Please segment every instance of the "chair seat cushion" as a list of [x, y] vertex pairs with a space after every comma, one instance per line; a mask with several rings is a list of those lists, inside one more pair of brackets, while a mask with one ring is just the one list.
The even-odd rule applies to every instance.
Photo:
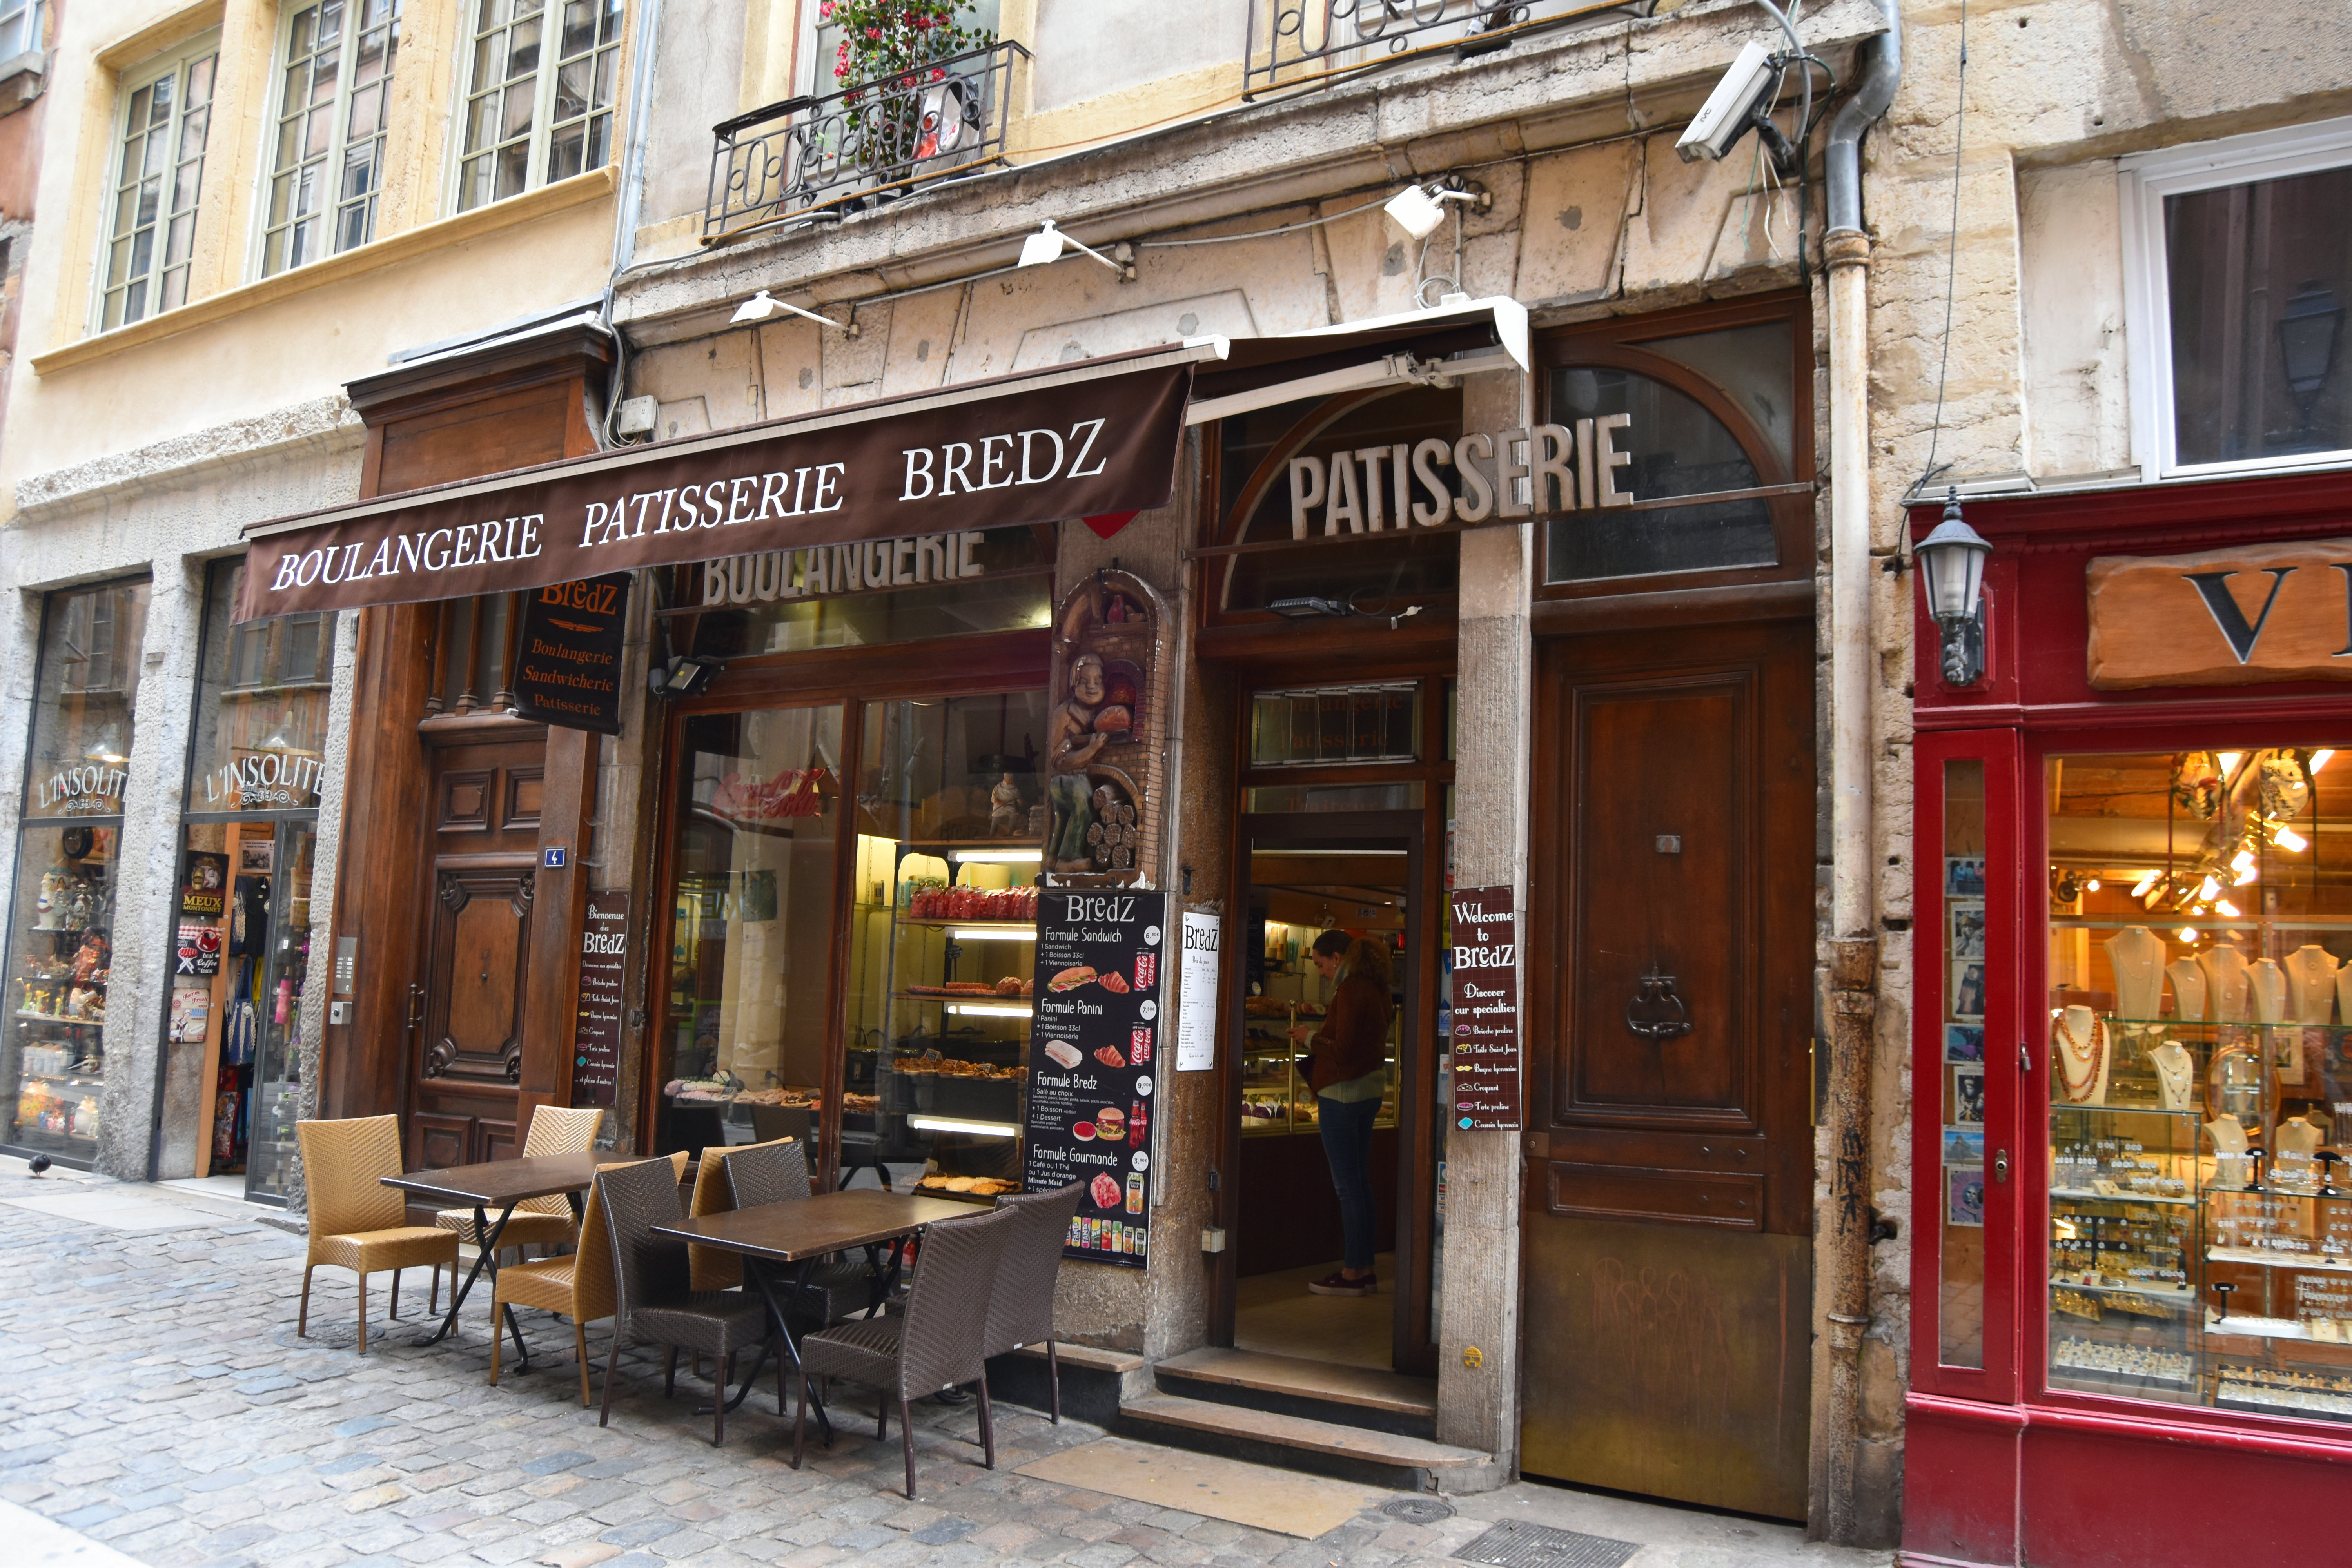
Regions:
[[523, 1305], [567, 1316], [574, 1315], [577, 1305], [574, 1286], [577, 1254], [560, 1258], [509, 1264], [499, 1270], [494, 1295], [495, 1301]]
[[632, 1340], [653, 1342], [719, 1356], [761, 1342], [769, 1331], [764, 1304], [738, 1291], [698, 1293], [688, 1300], [639, 1308], [629, 1315], [628, 1330]]
[[312, 1237], [311, 1261], [368, 1273], [391, 1269], [456, 1263], [458, 1245], [456, 1235], [436, 1226], [399, 1226], [373, 1231]]
[[885, 1387], [895, 1387], [898, 1354], [905, 1320], [898, 1316], [851, 1321], [801, 1339], [802, 1360], [812, 1373], [846, 1377]]
[[[568, 1246], [577, 1241], [576, 1226], [568, 1213], [558, 1215], [518, 1210], [499, 1231], [500, 1248], [528, 1245]], [[479, 1246], [472, 1209], [449, 1209], [437, 1212], [436, 1226], [455, 1233], [465, 1245]], [[498, 1228], [496, 1215], [489, 1215], [493, 1228]]]

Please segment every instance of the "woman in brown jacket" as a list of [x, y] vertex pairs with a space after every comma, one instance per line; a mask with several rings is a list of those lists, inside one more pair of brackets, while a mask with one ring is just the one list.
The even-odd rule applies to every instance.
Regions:
[[1316, 1295], [1371, 1296], [1379, 1288], [1374, 1267], [1375, 1211], [1370, 1162], [1370, 1135], [1386, 1086], [1386, 1053], [1392, 1007], [1388, 950], [1376, 941], [1353, 938], [1341, 930], [1323, 931], [1311, 945], [1310, 957], [1321, 976], [1339, 981], [1319, 1029], [1299, 1025], [1291, 1031], [1294, 1040], [1309, 1040], [1308, 1081], [1318, 1098], [1318, 1123], [1341, 1212], [1344, 1268], [1307, 1287]]

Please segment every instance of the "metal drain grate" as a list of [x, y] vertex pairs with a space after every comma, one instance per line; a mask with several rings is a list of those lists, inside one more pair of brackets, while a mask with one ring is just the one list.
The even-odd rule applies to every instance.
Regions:
[[1463, 1560], [1504, 1568], [1620, 1568], [1641, 1549], [1639, 1544], [1518, 1521], [1506, 1521], [1496, 1524], [1454, 1554]]
[[1456, 1510], [1451, 1504], [1437, 1497], [1411, 1496], [1395, 1499], [1381, 1505], [1381, 1511], [1385, 1516], [1418, 1525], [1429, 1525], [1454, 1516]]

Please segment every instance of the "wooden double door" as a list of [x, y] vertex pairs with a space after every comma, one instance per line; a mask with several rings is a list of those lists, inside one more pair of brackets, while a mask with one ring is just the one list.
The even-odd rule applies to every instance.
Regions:
[[428, 738], [428, 870], [408, 992], [405, 1049], [409, 1166], [441, 1167], [509, 1157], [516, 1153], [534, 921], [562, 918], [560, 908], [540, 910], [540, 829], [545, 799], [547, 744], [544, 729], [505, 722], [495, 738]]
[[1811, 1349], [1811, 1058], [1816, 802], [1812, 626], [1798, 621], [1587, 636], [1547, 641], [1538, 650], [1524, 1239], [1526, 1367], [1520, 1467], [1532, 1475], [1796, 1520], [1806, 1515]]

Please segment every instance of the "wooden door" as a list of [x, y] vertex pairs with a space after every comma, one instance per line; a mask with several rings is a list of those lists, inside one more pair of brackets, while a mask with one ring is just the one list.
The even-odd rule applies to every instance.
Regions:
[[545, 784], [545, 733], [516, 727], [533, 737], [439, 746], [430, 752], [430, 878], [408, 1010], [409, 1164], [437, 1167], [502, 1158], [517, 1152], [518, 1096], [522, 1065], [538, 878], [538, 840]]
[[1799, 1519], [1806, 1514], [1812, 1154], [1809, 1112], [1816, 793], [1811, 623], [1779, 623], [1563, 638], [1540, 648], [1530, 972], [1531, 1008], [1524, 1237], [1527, 1342], [1521, 1467], [1531, 1474], [1756, 1513]]

